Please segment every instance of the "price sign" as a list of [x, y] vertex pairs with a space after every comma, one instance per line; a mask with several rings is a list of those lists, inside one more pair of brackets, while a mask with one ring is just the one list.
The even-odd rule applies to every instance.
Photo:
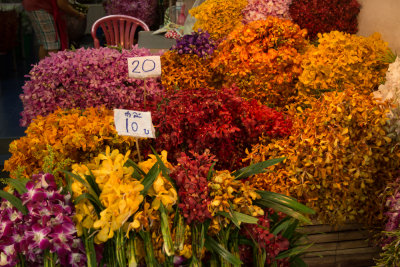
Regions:
[[128, 62], [128, 67], [129, 77], [134, 78], [143, 79], [151, 77], [157, 77], [161, 76], [161, 65], [160, 56], [145, 56], [143, 57], [139, 57], [127, 58]]
[[114, 109], [114, 121], [116, 129], [119, 135], [148, 138], [155, 138], [155, 130], [152, 121], [151, 116], [151, 112], [147, 112], [135, 111], [123, 109]]

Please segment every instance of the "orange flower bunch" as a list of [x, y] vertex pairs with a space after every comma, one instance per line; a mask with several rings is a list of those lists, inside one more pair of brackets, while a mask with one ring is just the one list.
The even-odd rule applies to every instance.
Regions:
[[[30, 178], [32, 174], [43, 171], [43, 165], [46, 157], [52, 152], [55, 163], [68, 161], [81, 163], [88, 162], [107, 146], [121, 151], [125, 151], [135, 143], [135, 138], [124, 136], [119, 136], [115, 130], [113, 112], [104, 108], [89, 108], [86, 110], [72, 109], [66, 111], [59, 109], [45, 117], [39, 116], [30, 124], [25, 132], [26, 135], [12, 142], [9, 149], [11, 156], [5, 163], [4, 169], [10, 172], [11, 176], [15, 178], [15, 172], [21, 168], [24, 168], [22, 175]], [[61, 166], [64, 168], [70, 166]]]
[[310, 47], [305, 54], [302, 64], [303, 72], [300, 76], [297, 88], [301, 93], [318, 95], [325, 91], [352, 89], [368, 94], [377, 89], [384, 79], [389, 64], [381, 60], [381, 59], [388, 49], [387, 43], [380, 39], [380, 34], [376, 33], [369, 37], [365, 37], [336, 31], [323, 34], [318, 34], [319, 40], [319, 45], [315, 47]]
[[161, 56], [162, 66], [162, 84], [167, 91], [175, 91], [177, 88], [182, 90], [187, 89], [214, 88], [217, 80], [215, 78], [212, 70], [209, 65], [210, 59], [200, 57], [194, 54], [180, 54], [176, 51], [167, 51]]
[[194, 31], [201, 29], [201, 30], [209, 32], [211, 36], [215, 39], [220, 39], [225, 37], [237, 26], [242, 24], [242, 11], [248, 4], [247, 0], [237, 0], [233, 1], [219, 0], [207, 0], [200, 5], [188, 11], [192, 16], [196, 18], [196, 21], [193, 27]]
[[307, 45], [306, 37], [306, 31], [299, 28], [300, 27], [289, 20], [281, 19], [274, 17], [269, 17], [265, 20], [252, 22], [246, 25], [236, 28], [220, 45], [217, 50], [212, 62], [212, 67], [217, 69], [221, 73], [225, 74], [226, 82], [233, 83], [240, 87], [242, 96], [247, 99], [255, 99], [259, 100], [264, 104], [268, 104], [276, 106], [284, 106], [290, 97], [296, 95], [294, 87], [298, 77], [302, 71], [300, 66], [302, 58], [301, 54]]
[[258, 162], [268, 159], [286, 156], [285, 162], [272, 166], [272, 171], [257, 175], [252, 181], [257, 188], [287, 194], [295, 197], [315, 210], [321, 222], [326, 223], [339, 224], [349, 220], [367, 223], [376, 223], [382, 218], [378, 201], [378, 197], [399, 166], [400, 151], [388, 136], [386, 129], [388, 104], [378, 104], [371, 95], [366, 95], [353, 91], [347, 90], [342, 92], [332, 92], [326, 93], [317, 101], [311, 102], [311, 108], [299, 113], [293, 123], [294, 131], [290, 137], [272, 142], [267, 145], [256, 145], [246, 159]]

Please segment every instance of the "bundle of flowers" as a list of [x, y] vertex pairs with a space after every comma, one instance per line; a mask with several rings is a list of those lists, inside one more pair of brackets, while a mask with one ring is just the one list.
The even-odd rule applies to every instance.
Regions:
[[247, 6], [242, 10], [243, 18], [243, 23], [247, 23], [258, 20], [265, 20], [268, 16], [272, 16], [284, 19], [290, 19], [289, 11], [289, 7], [293, 0], [248, 0]]
[[14, 181], [13, 185], [18, 189], [13, 194], [2, 192], [1, 196], [5, 198], [1, 203], [0, 209], [1, 227], [0, 242], [1, 266], [15, 266], [18, 262], [20, 266], [55, 266], [56, 263], [62, 266], [82, 266], [86, 265], [86, 253], [82, 240], [77, 237], [75, 225], [71, 219], [75, 212], [74, 207], [71, 201], [71, 195], [62, 193], [61, 189], [58, 189], [54, 178], [51, 174], [40, 174], [33, 175], [31, 181]]
[[[262, 266], [266, 263], [282, 262], [281, 258], [286, 262], [302, 262], [298, 257], [301, 250], [296, 249], [299, 235], [296, 231], [287, 232], [288, 229], [295, 229], [300, 220], [306, 222], [310, 221], [301, 213], [313, 213], [313, 211], [285, 196], [268, 192], [255, 190], [250, 181], [241, 181], [282, 160], [278, 159], [263, 162], [255, 166], [250, 166], [232, 173], [226, 170], [214, 172], [212, 168], [215, 157], [207, 153], [201, 155], [194, 153], [189, 156], [183, 153], [176, 161], [180, 163], [174, 167], [167, 161], [167, 152], [151, 155], [149, 159], [137, 164], [128, 159], [129, 154], [120, 154], [118, 150], [111, 151], [108, 147], [106, 152], [100, 154], [88, 164], [78, 164], [73, 166], [73, 173], [68, 173], [74, 180], [71, 186], [77, 211], [75, 218], [78, 230], [87, 245], [88, 260], [94, 264], [93, 242], [104, 244], [104, 264], [118, 263], [120, 267], [134, 264], [150, 266], [174, 266], [174, 264], [189, 264], [199, 266], [204, 262], [211, 261], [220, 266], [228, 263], [237, 265], [258, 254], [254, 261], [257, 266]], [[250, 246], [254, 252], [242, 255], [250, 258], [239, 258], [239, 240], [247, 239], [246, 246]], [[271, 210], [271, 206], [284, 209], [288, 215], [279, 215]], [[287, 256], [279, 255], [285, 251]], [[284, 220], [288, 223], [282, 224]]]
[[347, 89], [355, 89], [361, 93], [368, 94], [377, 89], [379, 85], [384, 79], [388, 64], [381, 59], [388, 49], [387, 43], [380, 38], [380, 34], [376, 33], [368, 37], [359, 36], [336, 31], [319, 35], [318, 46], [311, 46], [304, 55], [304, 59], [301, 65], [303, 69], [298, 82], [297, 87], [300, 93], [319, 95], [323, 92], [333, 90], [341, 91]]
[[225, 78], [228, 83], [235, 83], [241, 90], [241, 95], [248, 99], [257, 99], [263, 103], [278, 106], [283, 106], [289, 101], [290, 97], [296, 95], [294, 87], [298, 77], [302, 71], [300, 66], [302, 58], [302, 50], [306, 48], [307, 42], [305, 39], [306, 31], [300, 29], [300, 27], [289, 20], [285, 20], [274, 17], [269, 17], [265, 20], [255, 21], [239, 27], [230, 34], [227, 39], [222, 42], [217, 49], [213, 58], [212, 66], [219, 72], [225, 75]]
[[235, 28], [240, 25], [243, 18], [241, 13], [248, 3], [247, 0], [228, 1], [222, 0], [206, 0], [200, 5], [188, 11], [194, 18], [195, 16], [196, 21], [193, 27], [193, 30], [201, 29], [210, 33], [213, 38], [217, 40], [225, 37]]
[[134, 47], [133, 49], [119, 51], [111, 48], [87, 49], [82, 48], [74, 51], [63, 51], [51, 54], [33, 67], [28, 76], [28, 80], [23, 87], [24, 92], [20, 96], [24, 107], [20, 124], [25, 127], [38, 115], [44, 116], [54, 111], [59, 107], [63, 109], [82, 108], [104, 105], [110, 108], [123, 108], [142, 109], [144, 96], [146, 95], [147, 108], [158, 102], [162, 96], [162, 87], [159, 79], [152, 79], [141, 80], [128, 77], [127, 58], [152, 55], [148, 49]]
[[[48, 171], [53, 172], [58, 178], [60, 173], [58, 171], [68, 167], [73, 162], [84, 162], [93, 157], [107, 145], [113, 148], [118, 148], [123, 151], [135, 144], [135, 138], [124, 136], [119, 136], [115, 129], [113, 111], [103, 108], [90, 108], [86, 110], [73, 109], [66, 111], [59, 109], [45, 117], [39, 116], [30, 124], [26, 131], [26, 135], [12, 142], [9, 149], [11, 156], [4, 164], [4, 169], [12, 174], [10, 175], [15, 178], [17, 173], [21, 174], [25, 177], [30, 177], [31, 175], [40, 171], [47, 165]], [[51, 162], [46, 162], [46, 159], [51, 160]]]
[[281, 155], [286, 157], [284, 163], [276, 166], [273, 171], [263, 174], [257, 175], [252, 181], [261, 189], [288, 194], [297, 197], [304, 203], [316, 210], [319, 219], [325, 223], [339, 224], [348, 221], [356, 221], [372, 225], [378, 223], [379, 213], [383, 210], [378, 197], [399, 166], [399, 155], [397, 147], [388, 136], [386, 129], [388, 105], [377, 103], [372, 96], [346, 90], [342, 92], [331, 92], [323, 94], [319, 101], [310, 102], [312, 107], [297, 115], [293, 122], [293, 132], [290, 137], [272, 142], [267, 145], [258, 145], [253, 147], [253, 151], [248, 155], [248, 159], [255, 162]]
[[172, 49], [161, 56], [162, 68], [162, 84], [167, 91], [204, 88], [210, 88], [219, 87], [219, 80], [210, 67], [210, 59], [218, 43], [209, 37], [211, 36], [206, 32], [200, 30], [192, 34], [183, 36]]
[[292, 20], [303, 28], [307, 29], [309, 38], [314, 39], [318, 33], [325, 33], [336, 30], [354, 34], [358, 32], [358, 22], [357, 17], [360, 11], [360, 5], [357, 0], [312, 0], [314, 1], [306, 0], [293, 0], [290, 6], [289, 10]]
[[119, 14], [132, 16], [142, 20], [149, 26], [153, 26], [157, 22], [158, 2], [157, 0], [140, 0], [136, 1], [126, 0], [108, 0], [104, 2], [104, 7], [107, 15], [117, 15]]
[[155, 143], [156, 148], [168, 150], [172, 158], [176, 158], [182, 151], [192, 150], [197, 153], [202, 153], [208, 148], [218, 159], [217, 167], [231, 170], [242, 166], [241, 160], [245, 155], [245, 150], [257, 142], [262, 135], [266, 137], [281, 137], [290, 135], [291, 121], [273, 109], [260, 104], [256, 101], [246, 101], [237, 95], [237, 90], [233, 88], [223, 88], [219, 91], [203, 88], [177, 91], [168, 95], [164, 103], [160, 104], [158, 112], [154, 114], [153, 120], [159, 135]]

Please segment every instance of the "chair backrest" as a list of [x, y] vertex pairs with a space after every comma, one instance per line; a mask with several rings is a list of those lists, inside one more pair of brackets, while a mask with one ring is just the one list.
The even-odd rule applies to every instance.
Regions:
[[96, 35], [97, 27], [101, 27], [104, 33], [105, 37], [106, 44], [111, 45], [121, 45], [125, 49], [131, 49], [134, 44], [134, 39], [137, 28], [139, 25], [145, 32], [150, 30], [146, 23], [141, 20], [137, 18], [125, 15], [110, 15], [101, 18], [96, 21], [93, 25], [91, 30], [91, 34], [93, 39], [95, 48], [100, 48], [100, 43]]

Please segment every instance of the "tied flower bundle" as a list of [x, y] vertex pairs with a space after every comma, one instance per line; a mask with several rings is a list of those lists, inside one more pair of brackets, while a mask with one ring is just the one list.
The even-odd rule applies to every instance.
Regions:
[[309, 38], [312, 40], [316, 38], [318, 33], [327, 33], [335, 30], [353, 34], [357, 33], [358, 29], [358, 22], [357, 17], [360, 11], [360, 3], [356, 0], [293, 0], [289, 10], [292, 20], [302, 28], [307, 29]]
[[113, 148], [118, 148], [122, 151], [126, 151], [128, 147], [132, 147], [135, 143], [135, 138], [124, 136], [119, 136], [115, 130], [113, 112], [102, 107], [103, 108], [89, 108], [86, 110], [73, 109], [66, 111], [59, 109], [45, 117], [40, 116], [33, 121], [26, 130], [26, 135], [12, 142], [9, 149], [11, 156], [4, 164], [4, 169], [10, 173], [12, 177], [16, 177], [18, 172], [25, 177], [30, 177], [31, 175], [40, 171], [45, 167], [46, 158], [51, 154], [52, 159], [48, 168], [58, 179], [61, 174], [59, 171], [68, 167], [73, 162], [83, 162], [88, 161], [100, 152], [107, 144]]
[[399, 168], [399, 151], [397, 146], [393, 143], [386, 130], [387, 114], [389, 107], [387, 103], [377, 103], [371, 94], [367, 95], [348, 90], [341, 92], [331, 92], [325, 93], [316, 101], [310, 101], [310, 108], [303, 111], [298, 106], [298, 113], [293, 115], [293, 133], [287, 138], [274, 141], [266, 145], [253, 146], [253, 151], [248, 155], [248, 159], [255, 163], [266, 158], [273, 158], [277, 155], [286, 155], [285, 163], [274, 166], [273, 172], [256, 175], [252, 180], [256, 185], [260, 189], [283, 193], [299, 198], [304, 203], [316, 210], [319, 220], [323, 223], [341, 224], [347, 221], [354, 221], [366, 224], [370, 226], [378, 224], [383, 217], [379, 199], [379, 195]]
[[240, 88], [241, 96], [247, 99], [255, 99], [264, 104], [275, 106], [282, 107], [289, 102], [291, 97], [296, 95], [296, 90], [294, 88], [297, 78], [302, 72], [300, 65], [302, 60], [302, 54], [308, 42], [305, 39], [306, 31], [299, 28], [300, 27], [289, 20], [285, 20], [274, 17], [269, 17], [265, 20], [255, 21], [239, 27], [230, 34], [227, 39], [220, 44], [213, 57], [212, 66], [217, 71], [223, 75], [228, 84], [234, 83]]
[[198, 6], [189, 10], [190, 15], [192, 15], [196, 20], [192, 30], [198, 30], [200, 29], [209, 32], [213, 39], [217, 40], [225, 38], [233, 29], [240, 25], [243, 18], [241, 13], [243, 9], [247, 4], [247, 0], [226, 1], [224, 0], [207, 0]]
[[246, 24], [253, 21], [260, 20], [265, 20], [268, 16], [272, 16], [277, 17], [283, 19], [290, 19], [289, 11], [289, 7], [293, 0], [248, 0], [248, 4], [242, 11], [243, 19], [243, 23]]
[[157, 14], [158, 0], [138, 0], [134, 1], [128, 0], [107, 0], [104, 4], [105, 12], [106, 10], [107, 15], [111, 15], [120, 14], [125, 15], [132, 16], [139, 19], [143, 21], [148, 25], [151, 26], [155, 24], [157, 18]]
[[180, 155], [181, 151], [192, 151], [198, 153], [203, 153], [205, 149], [209, 149], [211, 153], [217, 156], [218, 160], [217, 168], [233, 170], [243, 165], [242, 159], [245, 155], [245, 150], [250, 148], [252, 144], [256, 144], [262, 135], [270, 138], [290, 135], [291, 121], [278, 111], [260, 104], [256, 101], [247, 101], [237, 95], [237, 88], [224, 88], [219, 91], [202, 88], [174, 92], [167, 95], [166, 102], [159, 105], [159, 110], [153, 117], [154, 124], [159, 134], [155, 145], [157, 149], [165, 149], [169, 152], [171, 162]]
[[207, 32], [199, 30], [199, 31], [184, 36], [178, 40], [176, 45], [172, 49], [161, 56], [162, 66], [162, 84], [167, 91], [173, 91], [177, 89], [183, 90], [187, 89], [210, 88], [219, 87], [218, 81], [209, 65], [213, 53], [217, 46], [217, 42], [213, 40]]
[[30, 181], [22, 179], [14, 180], [12, 184], [16, 189], [13, 195], [2, 191], [2, 197], [10, 201], [2, 200], [0, 211], [2, 232], [0, 236], [1, 266], [14, 266], [18, 263], [21, 267], [27, 264], [31, 266], [54, 266], [58, 264], [62, 266], [82, 266], [86, 264], [86, 256], [83, 244], [76, 234], [76, 229], [72, 219], [75, 211], [70, 200], [71, 196], [68, 194], [62, 194], [62, 189], [57, 188], [53, 175], [48, 174], [33, 175]]
[[119, 51], [111, 48], [87, 49], [82, 48], [74, 51], [61, 51], [50, 55], [33, 67], [28, 76], [29, 80], [23, 86], [24, 93], [20, 95], [24, 109], [21, 114], [22, 118], [20, 122], [21, 126], [27, 126], [38, 115], [45, 116], [60, 107], [61, 109], [84, 108], [104, 105], [109, 108], [121, 108], [142, 110], [145, 96], [146, 98], [147, 109], [154, 107], [161, 98], [163, 90], [159, 79], [152, 78], [143, 80], [128, 77], [127, 57], [151, 56], [150, 50], [135, 46], [130, 50]]
[[381, 39], [380, 34], [376, 33], [368, 37], [359, 36], [336, 31], [319, 35], [318, 46], [311, 46], [305, 54], [301, 65], [303, 69], [296, 87], [301, 94], [314, 95], [318, 96], [322, 93], [328, 91], [342, 91], [348, 89], [356, 90], [361, 93], [369, 94], [377, 89], [384, 79], [388, 64], [381, 60], [382, 56], [388, 50], [387, 43]]

